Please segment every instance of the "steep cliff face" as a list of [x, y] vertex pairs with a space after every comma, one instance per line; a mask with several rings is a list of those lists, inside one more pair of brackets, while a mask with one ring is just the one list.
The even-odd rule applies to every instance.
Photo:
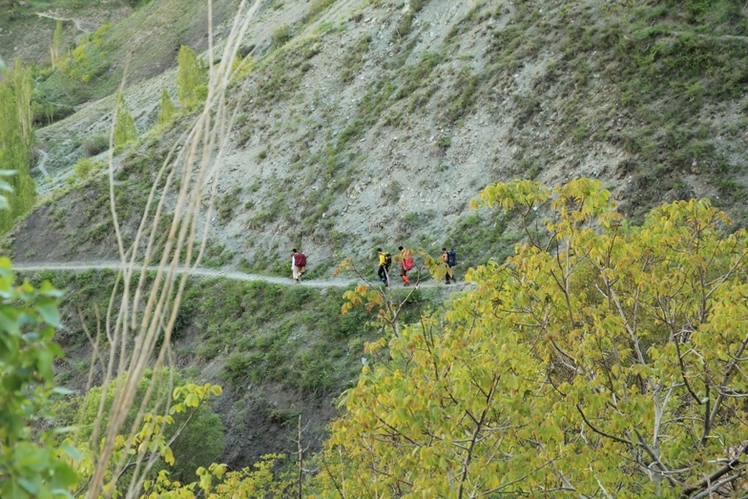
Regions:
[[[244, 50], [254, 62], [236, 83], [234, 93], [239, 112], [219, 188], [223, 214], [215, 219], [214, 243], [227, 261], [270, 272], [279, 271], [278, 262], [291, 246], [303, 245], [315, 261], [331, 264], [347, 254], [365, 259], [375, 246], [405, 244], [436, 250], [444, 244], [466, 246], [471, 264], [487, 258], [497, 220], [484, 214], [470, 218], [469, 203], [487, 183], [528, 176], [552, 186], [578, 176], [598, 177], [613, 192], [625, 210], [636, 215], [658, 201], [706, 195], [728, 206], [743, 199], [748, 70], [745, 13], [729, 2], [713, 2], [709, 10], [690, 3], [677, 6], [652, 0], [613, 6], [606, 2], [489, 2], [320, 0], [313, 2], [265, 2], [247, 37]], [[80, 145], [89, 136], [106, 133], [112, 103], [107, 99], [39, 132], [44, 148], [51, 151], [55, 175], [63, 173], [84, 152]], [[142, 133], [156, 122], [161, 87], [175, 89], [173, 68], [157, 78], [136, 83], [125, 94]]]

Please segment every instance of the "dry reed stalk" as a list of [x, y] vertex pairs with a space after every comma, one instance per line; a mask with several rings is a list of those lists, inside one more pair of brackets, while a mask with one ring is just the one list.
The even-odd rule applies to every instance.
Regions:
[[[158, 172], [132, 245], [126, 251], [118, 219], [113, 186], [113, 123], [110, 136], [109, 176], [110, 180], [110, 205], [121, 263], [105, 319], [107, 339], [110, 345], [102, 396], [90, 445], [96, 454], [94, 471], [87, 486], [86, 498], [111, 497], [124, 470], [134, 468], [125, 498], [137, 497], [147, 474], [156, 462], [158, 454], [136, 451], [134, 460], [126, 451], [133, 448], [134, 439], [143, 420], [164, 366], [172, 365], [170, 339], [190, 270], [198, 266], [204, 252], [222, 158], [236, 113], [229, 110], [226, 95], [232, 75], [232, 65], [249, 25], [259, 6], [259, 0], [252, 3], [242, 0], [227, 38], [220, 63], [215, 67], [213, 57], [212, 1], [208, 0], [210, 77], [206, 102], [194, 125], [178, 138]], [[126, 442], [125, 450], [118, 462], [112, 463], [116, 439], [122, 430], [127, 415], [135, 403], [136, 390], [148, 367], [152, 368], [153, 374]], [[159, 251], [156, 242], [163, 231], [160, 227], [167, 200], [174, 199], [174, 189], [178, 189], [167, 237], [155, 275], [149, 278], [147, 269]], [[173, 372], [169, 369], [169, 391], [158, 394], [154, 408], [148, 412], [168, 414]], [[99, 423], [104, 415], [108, 387], [112, 379], [117, 379], [114, 401], [109, 411], [107, 428], [101, 428]], [[202, 227], [200, 247], [194, 248], [201, 219], [205, 220]], [[206, 195], [209, 200], [204, 218], [201, 204]], [[153, 358], [160, 337], [162, 341], [154, 362]], [[98, 445], [100, 432], [104, 436], [102, 445]], [[210, 180], [214, 185], [208, 193]]]

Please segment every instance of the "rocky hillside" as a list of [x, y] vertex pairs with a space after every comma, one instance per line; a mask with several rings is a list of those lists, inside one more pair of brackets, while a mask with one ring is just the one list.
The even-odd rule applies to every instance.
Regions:
[[[650, 0], [612, 5], [608, 2], [402, 1], [317, 0], [313, 2], [265, 1], [244, 45], [253, 69], [237, 79], [233, 94], [240, 111], [227, 155], [212, 243], [224, 262], [265, 271], [279, 271], [290, 246], [303, 246], [316, 264], [330, 265], [346, 255], [368, 258], [374, 246], [405, 244], [436, 250], [444, 244], [461, 247], [470, 264], [495, 255], [495, 244], [506, 222], [484, 214], [472, 215], [467, 205], [487, 183], [519, 177], [536, 178], [551, 186], [582, 175], [600, 178], [628, 213], [636, 216], [658, 201], [706, 195], [742, 219], [746, 156], [748, 61], [748, 21], [745, 7], [726, 1], [690, 1], [678, 5]], [[108, 132], [113, 101], [106, 99], [85, 106], [70, 118], [39, 130], [41, 148], [49, 155], [47, 189], [86, 153], [85, 141]], [[147, 131], [156, 123], [161, 87], [176, 91], [173, 68], [152, 80], [135, 70], [126, 95], [140, 132], [148, 136], [131, 156], [156, 158], [157, 138]], [[156, 21], [167, 12], [165, 0], [147, 4], [108, 32], [121, 37], [136, 23], [149, 19], [149, 36], [174, 38], [167, 24]], [[49, 227], [50, 205], [41, 209], [19, 233], [17, 249], [25, 250], [24, 238]], [[83, 241], [77, 235], [74, 246], [50, 251], [75, 252]], [[75, 221], [62, 218], [52, 225], [66, 227]], [[166, 68], [165, 62], [152, 63], [153, 71]], [[97, 79], [91, 89], [107, 88]], [[57, 72], [38, 84], [42, 89]]]
[[[230, 93], [238, 112], [224, 161], [205, 265], [286, 276], [290, 247], [300, 247], [310, 256], [310, 275], [325, 279], [336, 264], [349, 255], [368, 265], [376, 247], [414, 246], [435, 253], [444, 245], [457, 248], [461, 266], [501, 257], [520, 237], [511, 218], [485, 211], [471, 212], [469, 204], [486, 184], [520, 177], [537, 179], [551, 186], [582, 176], [599, 178], [634, 220], [659, 202], [705, 195], [744, 223], [748, 124], [748, 7], [729, 0], [542, 1], [352, 0], [265, 0], [242, 46], [244, 60]], [[141, 139], [115, 156], [115, 191], [126, 233], [135, 227], [153, 174], [191, 118], [186, 112], [168, 130], [157, 126], [162, 88], [176, 101], [176, 54], [182, 43], [205, 53], [207, 12], [201, 0], [154, 0], [133, 5], [92, 1], [90, 11], [72, 2], [25, 2], [26, 21], [39, 33], [8, 52], [6, 29], [21, 30], [19, 23], [0, 31], [1, 55], [9, 62], [19, 55], [44, 63], [56, 21], [28, 13], [43, 4], [59, 18], [78, 19], [64, 24], [65, 47], [81, 55], [77, 72], [41, 66], [36, 73], [38, 108], [66, 107], [71, 116], [40, 116], [39, 149], [38, 189], [44, 198], [39, 207], [16, 227], [8, 244], [16, 262], [103, 259], [115, 256], [106, 179], [75, 166], [84, 158], [103, 162], [114, 105], [113, 92], [129, 67], [125, 97]], [[298, 292], [260, 287], [228, 289], [213, 283], [196, 285], [179, 346], [181, 366], [203, 375], [228, 380], [231, 396], [220, 403], [236, 434], [252, 424], [248, 414], [259, 414], [257, 440], [265, 428], [286, 428], [300, 409], [321, 428], [334, 412], [331, 401], [360, 367], [361, 338], [354, 331], [367, 317], [333, 326], [313, 313], [338, 311], [340, 303], [320, 294], [307, 310], [292, 311]], [[227, 32], [235, 1], [223, 0], [213, 6], [217, 46]], [[276, 394], [272, 404], [241, 398], [251, 391]], [[235, 464], [245, 463], [246, 442], [230, 449]], [[70, 285], [73, 289], [93, 286], [90, 276]], [[325, 338], [310, 347], [308, 337]]]

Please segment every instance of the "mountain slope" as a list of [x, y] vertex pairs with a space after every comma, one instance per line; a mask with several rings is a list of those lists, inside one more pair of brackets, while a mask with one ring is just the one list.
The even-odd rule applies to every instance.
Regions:
[[[597, 2], [471, 2], [423, 1], [407, 3], [339, 0], [313, 16], [304, 2], [267, 2], [245, 43], [255, 66], [233, 91], [240, 109], [220, 188], [224, 211], [216, 222], [215, 242], [235, 264], [245, 257], [253, 270], [273, 270], [291, 246], [303, 244], [316, 262], [334, 262], [344, 255], [367, 257], [375, 246], [405, 244], [436, 250], [444, 244], [466, 247], [468, 262], [480, 262], [490, 250], [496, 221], [481, 215], [465, 224], [468, 203], [486, 183], [517, 177], [534, 177], [553, 185], [581, 175], [597, 177], [613, 190], [623, 209], [637, 215], [659, 200], [708, 195], [725, 208], [744, 199], [748, 24], [744, 12], [731, 2], [712, 1], [710, 9], [650, 1], [623, 8]], [[73, 132], [81, 145], [87, 136], [106, 133], [109, 102], [85, 122], [74, 116], [39, 133], [45, 142], [60, 145], [59, 134]], [[154, 124], [161, 85], [174, 89], [173, 75], [154, 84], [134, 87], [128, 96], [141, 132]], [[73, 141], [58, 168], [64, 169], [85, 151]]]
[[[487, 183], [528, 176], [553, 186], [578, 176], [598, 177], [613, 193], [621, 209], [635, 218], [655, 203], [694, 196], [708, 196], [740, 221], [745, 221], [746, 135], [748, 128], [748, 22], [745, 9], [731, 1], [705, 0], [676, 3], [651, 0], [614, 4], [597, 1], [454, 1], [266, 0], [242, 47], [248, 65], [241, 69], [230, 93], [238, 115], [224, 158], [205, 265], [236, 268], [260, 274], [287, 275], [290, 248], [299, 246], [310, 256], [310, 276], [324, 280], [342, 259], [351, 255], [365, 272], [374, 266], [375, 247], [415, 246], [436, 254], [443, 245], [457, 247], [461, 268], [504, 256], [506, 249], [521, 238], [513, 219], [487, 211], [471, 212], [467, 206]], [[231, 432], [237, 442], [254, 409], [280, 433], [296, 409], [292, 390], [281, 393], [282, 408], [254, 400], [245, 406], [250, 391], [273, 393], [279, 380], [247, 381], [245, 371], [284, 371], [284, 376], [321, 376], [328, 345], [337, 344], [348, 376], [360, 363], [361, 339], [351, 332], [367, 321], [364, 315], [330, 341], [305, 351], [305, 337], [326, 330], [320, 319], [303, 321], [303, 313], [274, 314], [278, 290], [257, 296], [242, 288], [228, 294], [229, 283], [213, 283], [190, 297], [205, 316], [191, 324], [179, 342], [182, 366], [214, 379], [223, 376], [235, 384], [222, 412], [238, 419]], [[114, 99], [111, 95], [87, 104], [80, 100], [102, 96], [119, 84], [119, 73], [108, 70], [70, 96], [77, 113], [37, 131], [51, 179], [38, 178], [40, 190], [48, 199], [15, 228], [10, 246], [15, 262], [115, 258], [106, 176], [78, 176], [73, 164], [89, 155], [87, 141], [108, 135]], [[167, 56], [181, 42], [205, 49], [201, 36], [182, 38], [171, 32], [173, 22], [191, 26], [167, 0], [155, 0], [102, 34], [102, 44], [112, 47], [140, 28], [139, 41], [153, 48], [135, 65], [125, 95], [142, 139], [114, 156], [115, 192], [126, 237], [132, 237], [152, 179], [176, 138], [190, 123], [190, 114], [183, 115], [167, 131], [156, 127], [162, 87], [176, 100], [176, 71]], [[257, 367], [255, 349], [275, 360], [290, 338], [301, 345], [290, 363]], [[321, 405], [318, 428], [335, 413], [331, 401], [345, 382], [324, 391], [324, 403], [306, 400], [307, 406]], [[229, 302], [227, 318], [203, 304], [203, 297]], [[51, 72], [43, 82], [63, 95], [62, 75]], [[279, 325], [253, 323], [254, 304]], [[125, 51], [110, 50], [110, 68], [123, 68]], [[321, 296], [314, 304], [327, 305], [333, 301]], [[225, 23], [217, 29], [217, 44], [225, 31]], [[237, 443], [242, 455], [248, 442]], [[91, 158], [104, 161], [105, 152]]]

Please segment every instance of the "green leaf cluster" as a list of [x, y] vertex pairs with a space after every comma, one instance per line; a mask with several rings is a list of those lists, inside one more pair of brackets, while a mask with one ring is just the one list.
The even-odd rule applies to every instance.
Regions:
[[9, 177], [7, 184], [3, 182], [0, 186], [0, 190], [7, 192], [6, 199], [10, 209], [0, 212], [0, 235], [11, 228], [16, 218], [25, 215], [31, 208], [35, 200], [35, 186], [29, 174], [29, 167], [32, 160], [35, 137], [32, 126], [31, 107], [32, 81], [30, 71], [24, 68], [20, 61], [16, 61], [14, 70], [7, 72], [0, 82], [0, 150], [0, 171], [15, 174]]
[[748, 395], [746, 318], [748, 314], [748, 239], [744, 230], [728, 231], [731, 220], [705, 200], [680, 201], [653, 209], [640, 227], [631, 225], [617, 213], [609, 195], [596, 180], [580, 179], [550, 191], [528, 180], [492, 185], [483, 190], [479, 204], [511, 211], [525, 223], [527, 238], [504, 263], [492, 262], [468, 271], [467, 277], [477, 288], [455, 298], [446, 310], [422, 318], [387, 341], [388, 350], [382, 355], [383, 341], [369, 348], [380, 351], [383, 361], [364, 367], [357, 385], [342, 397], [346, 414], [335, 423], [313, 487], [319, 497], [335, 496], [342, 490], [356, 497], [498, 497], [505, 495], [548, 497], [700, 497], [715, 493], [740, 495], [745, 484], [742, 456], [748, 449], [748, 408], [743, 400]]
[[[219, 386], [202, 387], [188, 384], [176, 374], [172, 380], [169, 369], [160, 373], [154, 389], [154, 395], [145, 411], [153, 412], [158, 401], [162, 402], [160, 411], [163, 411], [163, 402], [173, 394], [174, 401], [169, 409], [173, 420], [163, 428], [163, 435], [167, 441], [181, 431], [170, 446], [175, 462], [169, 470], [172, 477], [183, 479], [192, 477], [199, 466], [207, 466], [219, 457], [224, 448], [224, 427], [219, 418], [204, 401], [208, 395], [220, 395], [221, 391]], [[85, 395], [78, 398], [70, 406], [81, 406], [80, 420], [70, 411], [60, 415], [70, 423], [80, 423], [80, 441], [89, 440], [97, 423], [105, 428], [108, 421], [108, 414], [115, 398], [118, 380], [112, 380], [107, 387], [94, 387]], [[143, 399], [154, 373], [147, 371], [143, 379], [139, 382], [136, 398]], [[130, 410], [121, 433], [127, 435], [131, 430], [139, 408], [137, 404]], [[102, 418], [98, 418], [99, 406], [103, 396], [104, 414]], [[164, 462], [154, 467], [154, 475], [166, 467]], [[173, 384], [175, 389], [169, 388]]]
[[194, 108], [207, 97], [206, 91], [208, 80], [208, 68], [189, 47], [182, 45], [178, 55], [178, 66], [177, 81], [178, 91], [177, 93], [179, 101], [181, 107], [188, 110]]
[[[103, 48], [104, 35], [114, 26], [110, 23], [105, 23], [93, 33], [81, 40], [77, 47], [64, 56], [57, 58], [54, 65], [68, 76], [82, 83], [88, 83], [93, 79], [101, 76], [111, 67], [111, 61], [109, 55]], [[53, 36], [53, 53], [58, 53], [62, 47], [62, 24], [58, 21], [57, 27]]]
[[49, 427], [48, 420], [51, 416], [50, 397], [53, 391], [52, 365], [55, 359], [62, 356], [62, 351], [53, 341], [55, 329], [61, 326], [57, 306], [60, 293], [46, 282], [37, 289], [26, 282], [17, 287], [14, 282], [15, 278], [8, 258], [1, 258], [0, 265], [0, 496], [9, 499], [19, 499], [43, 497], [69, 497], [68, 491], [78, 480], [76, 473], [65, 461], [78, 455], [77, 449], [69, 445], [57, 443], [61, 429], [40, 430]]
[[167, 127], [171, 124], [174, 119], [176, 111], [175, 107], [170, 97], [166, 88], [163, 88], [160, 106], [160, 111], [158, 119], [160, 127]]
[[122, 91], [117, 93], [115, 108], [115, 115], [114, 144], [115, 148], [119, 148], [133, 142], [137, 141], [137, 129], [134, 121], [130, 113]]

